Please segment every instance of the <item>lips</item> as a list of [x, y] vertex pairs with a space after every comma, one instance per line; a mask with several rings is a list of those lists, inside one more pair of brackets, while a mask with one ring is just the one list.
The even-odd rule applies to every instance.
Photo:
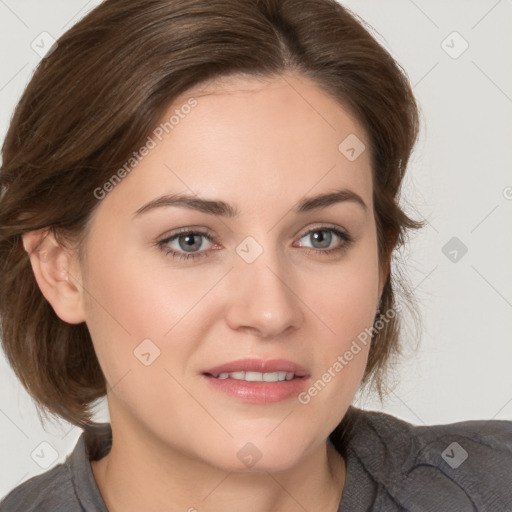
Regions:
[[294, 398], [308, 385], [310, 375], [306, 369], [298, 364], [288, 360], [282, 359], [268, 360], [253, 358], [234, 361], [207, 369], [202, 373], [202, 377], [207, 385], [218, 392], [246, 403], [265, 405], [275, 403]]
[[282, 359], [278, 359], [268, 360], [251, 358], [233, 361], [204, 370], [202, 373], [209, 376], [217, 377], [221, 374], [228, 374], [238, 372], [252, 372], [267, 373], [280, 372], [293, 373], [294, 378], [308, 377], [309, 373], [306, 369], [298, 364], [288, 360]]

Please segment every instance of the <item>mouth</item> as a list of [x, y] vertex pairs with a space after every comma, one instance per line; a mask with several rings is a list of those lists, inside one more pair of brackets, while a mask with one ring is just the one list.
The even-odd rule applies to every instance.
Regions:
[[303, 389], [309, 379], [309, 374], [305, 368], [288, 360], [276, 360], [246, 359], [231, 362], [202, 372], [203, 376], [211, 387], [227, 395], [249, 403], [258, 404], [268, 404], [288, 399], [299, 394]]

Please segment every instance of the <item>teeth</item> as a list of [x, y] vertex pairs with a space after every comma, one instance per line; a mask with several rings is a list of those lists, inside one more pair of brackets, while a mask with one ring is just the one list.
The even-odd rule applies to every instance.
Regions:
[[[279, 372], [278, 373], [278, 380], [280, 380], [281, 381], [286, 379], [287, 373], [283, 371]], [[292, 376], [293, 379], [293, 374], [291, 374]]]
[[225, 379], [229, 378], [237, 380], [242, 380], [250, 382], [256, 382], [260, 381], [267, 382], [274, 382], [288, 380], [292, 380], [294, 377], [294, 373], [281, 371], [277, 372], [269, 372], [265, 373], [248, 371], [238, 371], [240, 372], [222, 373], [213, 376], [219, 379]]

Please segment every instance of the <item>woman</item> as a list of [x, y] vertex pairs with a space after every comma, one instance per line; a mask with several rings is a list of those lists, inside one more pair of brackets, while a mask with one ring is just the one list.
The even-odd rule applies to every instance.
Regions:
[[[408, 231], [421, 226], [399, 209], [398, 194], [418, 129], [418, 111], [408, 82], [392, 58], [350, 14], [333, 0], [106, 1], [66, 33], [37, 70], [16, 110], [3, 147], [0, 250], [2, 254], [0, 303], [3, 347], [20, 380], [43, 409], [85, 429], [68, 461], [14, 489], [3, 501], [0, 510], [222, 511], [509, 510], [512, 506], [511, 422], [470, 422], [434, 427], [416, 427], [388, 415], [361, 411], [350, 406], [356, 391], [366, 383], [380, 390], [385, 369], [397, 351], [402, 304], [396, 302], [390, 261]], [[93, 424], [91, 408], [95, 400], [107, 395], [111, 424]]]

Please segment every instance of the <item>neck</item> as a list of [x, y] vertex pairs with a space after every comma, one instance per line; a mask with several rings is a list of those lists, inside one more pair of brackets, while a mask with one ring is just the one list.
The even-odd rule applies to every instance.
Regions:
[[319, 444], [293, 467], [283, 471], [271, 472], [231, 472], [215, 467], [161, 443], [146, 432], [134, 432], [126, 428], [116, 429], [113, 424], [113, 444], [110, 453], [99, 461], [90, 462], [94, 476], [109, 512], [127, 512], [143, 510], [202, 512], [238, 512], [242, 507], [245, 512], [260, 512], [266, 510], [278, 510], [282, 512], [338, 512], [346, 471], [343, 459], [331, 443], [327, 441]]

